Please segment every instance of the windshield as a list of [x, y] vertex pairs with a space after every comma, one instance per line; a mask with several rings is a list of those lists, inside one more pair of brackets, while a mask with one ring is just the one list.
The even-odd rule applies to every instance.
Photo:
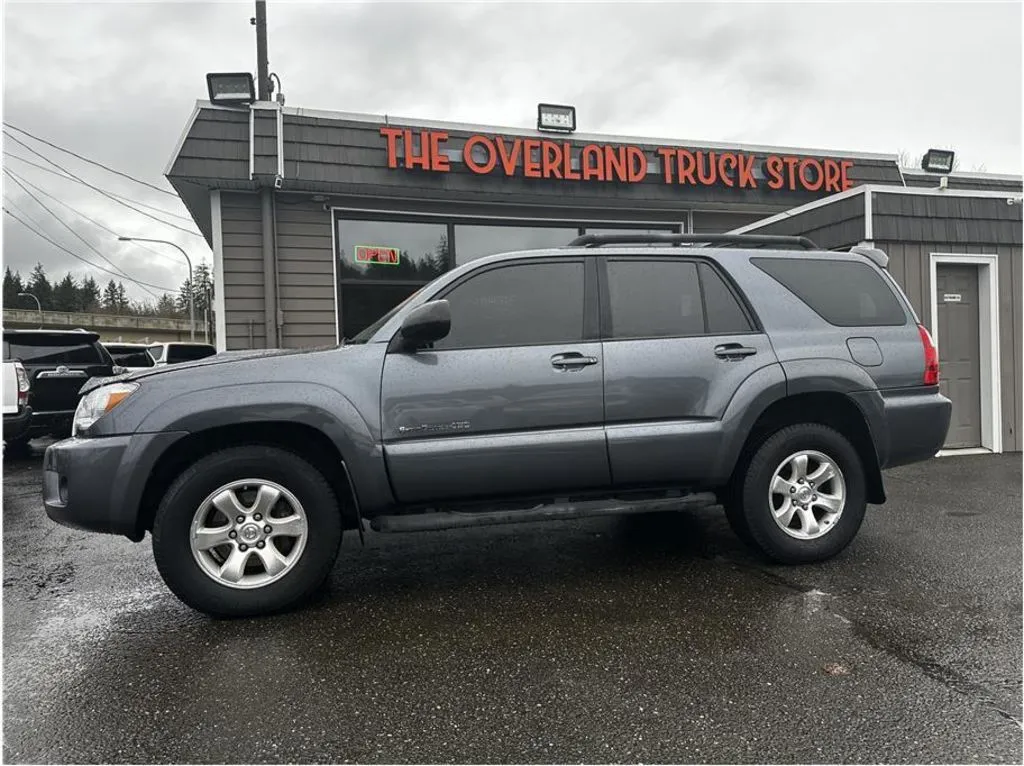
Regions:
[[423, 290], [420, 288], [410, 295], [404, 300], [356, 335], [352, 338], [344, 341], [347, 344], [363, 344], [396, 314]]

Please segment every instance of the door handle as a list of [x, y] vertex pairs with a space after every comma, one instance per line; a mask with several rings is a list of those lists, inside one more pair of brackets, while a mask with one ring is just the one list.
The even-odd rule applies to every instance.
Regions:
[[567, 352], [565, 353], [556, 354], [551, 357], [551, 365], [555, 368], [561, 370], [577, 370], [583, 367], [598, 364], [598, 357], [586, 356], [578, 352]]
[[738, 359], [756, 354], [757, 348], [747, 347], [737, 343], [717, 345], [714, 349], [715, 356], [724, 359]]

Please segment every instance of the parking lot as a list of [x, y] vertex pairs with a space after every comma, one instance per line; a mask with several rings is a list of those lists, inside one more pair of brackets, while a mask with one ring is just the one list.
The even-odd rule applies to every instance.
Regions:
[[305, 610], [268, 619], [219, 621], [191, 612], [163, 588], [148, 545], [60, 528], [45, 517], [39, 500], [40, 458], [5, 461], [3, 485], [4, 759], [8, 762], [770, 762], [1021, 762], [1021, 455], [943, 458], [888, 472], [889, 505], [872, 509], [858, 538], [842, 556], [825, 564], [796, 568], [772, 567], [748, 553], [731, 534], [718, 510], [418, 534], [368, 535], [366, 548], [348, 534], [327, 589]]

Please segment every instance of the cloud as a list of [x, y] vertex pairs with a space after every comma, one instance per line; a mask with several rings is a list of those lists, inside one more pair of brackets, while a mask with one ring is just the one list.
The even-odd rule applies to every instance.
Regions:
[[[991, 172], [1021, 172], [1021, 4], [960, 3], [514, 3], [272, 2], [268, 6], [271, 69], [280, 75], [289, 105], [514, 126], [531, 126], [540, 100], [576, 104], [581, 130], [619, 134], [919, 154], [934, 144], [955, 146], [966, 169], [982, 162]], [[161, 174], [196, 99], [205, 97], [205, 72], [254, 69], [253, 3], [8, 2], [5, 6], [5, 121], [168, 189]], [[211, 257], [205, 243], [130, 212], [91, 191], [22, 165], [20, 173], [118, 232], [171, 239], [187, 248], [196, 261]], [[173, 286], [185, 279], [185, 266], [116, 240], [87, 223], [76, 224], [105, 254], [140, 280]], [[5, 260], [25, 272], [39, 259], [54, 273], [84, 265], [40, 242], [5, 215]], [[45, 149], [46, 154], [106, 188], [184, 215], [177, 201]], [[46, 216], [5, 179], [5, 192], [24, 208]], [[45, 231], [78, 253], [74, 239], [50, 220]], [[7, 141], [4, 149], [29, 156]]]

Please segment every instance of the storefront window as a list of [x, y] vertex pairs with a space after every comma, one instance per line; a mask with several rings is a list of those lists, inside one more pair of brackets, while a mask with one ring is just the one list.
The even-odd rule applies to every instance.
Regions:
[[455, 242], [456, 264], [460, 265], [487, 255], [505, 252], [541, 248], [565, 246], [579, 235], [579, 230], [575, 227], [570, 228], [526, 226], [496, 226], [455, 224]]
[[394, 221], [368, 221], [339, 218], [337, 222], [338, 270], [339, 280], [375, 280], [428, 282], [449, 269], [449, 245], [446, 224]]

